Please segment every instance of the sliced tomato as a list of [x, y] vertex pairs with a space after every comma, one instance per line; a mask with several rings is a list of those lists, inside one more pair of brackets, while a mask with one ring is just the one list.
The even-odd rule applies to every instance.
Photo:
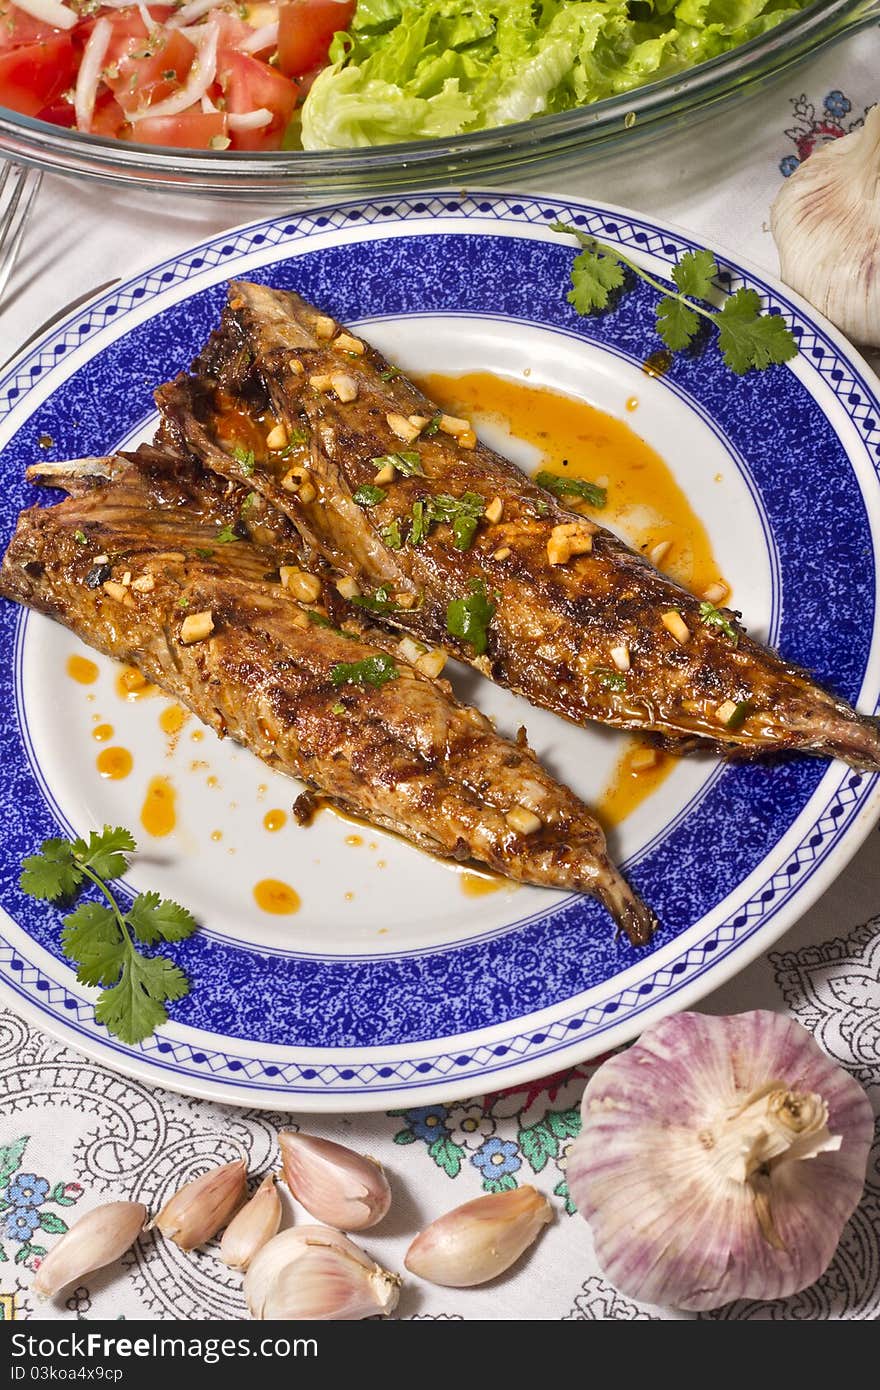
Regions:
[[329, 46], [335, 33], [347, 29], [355, 11], [355, 0], [291, 0], [281, 5], [279, 13], [278, 67], [288, 76], [297, 77], [326, 62]]
[[279, 149], [297, 101], [297, 86], [276, 69], [258, 59], [231, 49], [224, 49], [218, 57], [218, 79], [225, 98], [226, 110], [231, 114], [242, 114], [265, 108], [272, 113], [271, 124], [255, 130], [229, 132], [233, 148], [239, 150], [272, 150]]
[[6, 0], [0, 0], [0, 50], [17, 47], [56, 36], [59, 32], [64, 32], [37, 19]]
[[[149, 33], [137, 6], [123, 9], [99, 9], [79, 24], [74, 32], [84, 46], [91, 34], [98, 19], [103, 18], [109, 21], [113, 29], [105, 60], [105, 66], [110, 67], [127, 56], [131, 49], [145, 42]], [[156, 27], [162, 25], [174, 12], [174, 6], [150, 5], [148, 11]]]
[[91, 133], [110, 138], [119, 138], [127, 122], [126, 114], [116, 100], [111, 92], [105, 90], [100, 92], [96, 100], [91, 122]]
[[196, 54], [195, 46], [177, 30], [166, 29], [134, 46], [127, 56], [119, 58], [105, 73], [104, 80], [123, 109], [129, 113], [161, 101], [179, 88], [186, 80]]
[[226, 134], [226, 119], [223, 112], [205, 113], [196, 105], [177, 115], [161, 117], [148, 117], [126, 128], [120, 139], [146, 144], [196, 149], [211, 149], [213, 141], [224, 138]]
[[55, 32], [49, 38], [0, 51], [0, 104], [26, 115], [35, 116], [74, 84], [76, 75], [77, 55], [72, 41], [68, 34]]

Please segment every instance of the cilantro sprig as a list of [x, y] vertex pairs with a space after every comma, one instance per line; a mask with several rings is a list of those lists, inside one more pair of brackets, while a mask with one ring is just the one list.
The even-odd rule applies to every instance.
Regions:
[[548, 470], [540, 470], [533, 479], [537, 485], [561, 498], [569, 496], [577, 497], [597, 509], [604, 508], [607, 503], [607, 489], [589, 481], [576, 478], [568, 478]]
[[185, 940], [196, 928], [196, 921], [186, 908], [153, 892], [140, 893], [125, 913], [107, 882], [122, 876], [128, 865], [128, 855], [137, 848], [131, 833], [123, 827], [104, 826], [102, 832], [91, 831], [88, 840], [47, 839], [37, 854], [24, 858], [20, 879], [21, 890], [37, 899], [54, 903], [71, 902], [87, 883], [98, 889], [105, 902], [82, 901], [63, 919], [62, 950], [77, 966], [77, 979], [84, 984], [101, 987], [94, 1016], [113, 1035], [130, 1045], [141, 1041], [167, 1020], [167, 1002], [183, 997], [190, 987], [186, 976], [167, 956], [143, 955], [138, 946]]
[[662, 295], [656, 311], [656, 328], [669, 350], [678, 351], [693, 343], [702, 319], [717, 328], [719, 347], [726, 365], [737, 375], [788, 361], [799, 352], [796, 341], [780, 316], [763, 312], [761, 298], [755, 290], [742, 287], [728, 297], [720, 309], [712, 309], [706, 306], [719, 270], [713, 255], [707, 249], [686, 252], [672, 271], [675, 291], [653, 276], [617, 248], [608, 245], [567, 224], [556, 221], [551, 230], [575, 236], [581, 248], [571, 267], [572, 288], [566, 297], [578, 313], [585, 316], [608, 307], [612, 294], [624, 286], [627, 269]]
[[739, 634], [731, 622], [717, 606], [707, 601], [700, 602], [699, 612], [701, 623], [706, 626], [718, 628], [730, 639], [734, 646], [738, 646]]
[[467, 643], [475, 655], [482, 655], [487, 651], [489, 626], [497, 610], [496, 604], [488, 597], [485, 586], [480, 580], [471, 580], [467, 597], [452, 600], [448, 605], [446, 619], [447, 633]]
[[350, 684], [360, 686], [369, 686], [375, 689], [381, 688], [385, 683], [399, 677], [399, 670], [393, 659], [388, 654], [381, 654], [350, 663], [337, 663], [330, 672], [331, 683], [335, 686]]

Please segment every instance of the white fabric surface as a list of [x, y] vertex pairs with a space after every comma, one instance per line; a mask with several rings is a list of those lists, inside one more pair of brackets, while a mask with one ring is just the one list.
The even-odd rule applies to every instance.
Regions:
[[[188, 1256], [151, 1235], [117, 1268], [92, 1276], [57, 1300], [40, 1306], [29, 1290], [37, 1257], [26, 1251], [58, 1240], [61, 1223], [97, 1204], [106, 1193], [140, 1197], [153, 1208], [204, 1160], [232, 1158], [244, 1145], [254, 1175], [277, 1163], [274, 1117], [188, 1100], [126, 1080], [35, 1033], [9, 1013], [0, 1012], [0, 1240], [7, 1259], [0, 1267], [0, 1316], [103, 1319], [243, 1316], [239, 1278], [225, 1270], [210, 1249]], [[880, 95], [880, 34], [875, 28], [835, 47], [753, 99], [629, 154], [522, 186], [615, 202], [682, 224], [765, 268], [776, 269], [767, 211], [782, 177], [779, 164], [858, 121]], [[390, 1216], [362, 1242], [383, 1264], [399, 1270], [408, 1241], [425, 1222], [483, 1190], [484, 1180], [532, 1181], [550, 1196], [564, 1182], [564, 1158], [588, 1068], [515, 1093], [415, 1114], [303, 1122], [308, 1130], [343, 1139], [387, 1164], [396, 1194]], [[274, 211], [270, 206], [138, 195], [47, 177], [0, 315], [4, 356], [9, 356], [61, 306], [114, 277], [124, 277], [227, 226]], [[775, 949], [702, 1004], [709, 1012], [729, 1012], [758, 1007], [789, 1010], [880, 1099], [880, 917], [880, 877], [876, 830], [837, 883]], [[484, 1290], [452, 1291], [406, 1280], [398, 1315], [405, 1318], [574, 1319], [676, 1317], [667, 1310], [639, 1308], [604, 1282], [593, 1257], [589, 1231], [577, 1215], [565, 1214], [564, 1194], [555, 1196], [556, 1221], [513, 1274]], [[866, 1194], [828, 1274], [806, 1294], [777, 1305], [734, 1305], [717, 1317], [876, 1318], [880, 1307], [880, 1177], [876, 1152]], [[29, 1242], [9, 1234], [13, 1211], [24, 1212], [18, 1236], [39, 1218]]]

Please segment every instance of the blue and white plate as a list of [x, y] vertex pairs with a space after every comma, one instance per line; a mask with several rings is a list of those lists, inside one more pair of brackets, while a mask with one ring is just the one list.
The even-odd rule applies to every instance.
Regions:
[[[649, 950], [633, 950], [590, 899], [526, 887], [467, 898], [457, 873], [393, 838], [323, 813], [311, 829], [265, 830], [266, 812], [289, 809], [297, 787], [190, 721], [175, 735], [159, 728], [166, 699], [122, 700], [112, 663], [99, 659], [95, 683], [79, 686], [65, 674], [69, 656], [86, 651], [61, 627], [9, 604], [2, 605], [0, 979], [11, 1006], [82, 1051], [155, 1083], [228, 1102], [301, 1111], [379, 1109], [492, 1091], [560, 1068], [630, 1039], [660, 1015], [688, 1006], [745, 965], [793, 923], [839, 872], [877, 818], [877, 780], [835, 763], [805, 759], [738, 767], [687, 759], [611, 838], [613, 853], [664, 924]], [[663, 379], [648, 379], [640, 366], [656, 347], [650, 289], [633, 289], [608, 315], [579, 319], [564, 298], [572, 249], [547, 227], [561, 217], [628, 251], [661, 277], [692, 243], [685, 234], [617, 209], [506, 195], [439, 195], [352, 204], [273, 219], [215, 238], [109, 292], [47, 335], [0, 382], [3, 543], [32, 494], [22, 474], [33, 459], [99, 454], [148, 435], [154, 420], [151, 389], [187, 365], [217, 319], [231, 275], [292, 287], [367, 334], [410, 371], [487, 370], [564, 390], [624, 419], [627, 399], [638, 396], [638, 432], [665, 457], [701, 519], [748, 626], [867, 712], [877, 709], [879, 688], [876, 557], [880, 509], [880, 407], [864, 366], [836, 334], [778, 284], [719, 255], [730, 285], [752, 284], [791, 325], [802, 350], [791, 365], [735, 379], [711, 346], [697, 357], [681, 353]], [[19, 892], [19, 862], [46, 837], [110, 823], [130, 825], [142, 845], [123, 892], [153, 887], [190, 905], [203, 928], [172, 951], [193, 982], [167, 1026], [139, 1047], [123, 1047], [94, 1022], [92, 992], [78, 984], [59, 950], [60, 913]], [[589, 801], [612, 770], [620, 741], [607, 731], [579, 730], [471, 677], [467, 691], [510, 732], [524, 721], [541, 756]], [[176, 797], [176, 829], [152, 839], [140, 826], [141, 808], [153, 777]], [[134, 757], [130, 775], [114, 782], [98, 775], [93, 729], [103, 723]], [[253, 884], [272, 877], [294, 887], [303, 904], [295, 915], [269, 916], [255, 904]]]

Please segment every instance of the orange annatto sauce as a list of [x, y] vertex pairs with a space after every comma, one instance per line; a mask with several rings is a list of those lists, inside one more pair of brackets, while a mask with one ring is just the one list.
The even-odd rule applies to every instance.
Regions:
[[494, 893], [509, 885], [507, 880], [500, 876], [465, 871], [460, 874], [459, 881], [461, 890], [467, 897], [480, 897]]
[[[651, 747], [635, 737], [621, 756], [610, 781], [594, 808], [596, 816], [603, 828], [608, 829], [619, 824], [660, 787], [675, 766], [676, 758]], [[649, 756], [654, 760], [646, 766]]]
[[301, 899], [295, 890], [285, 882], [269, 878], [257, 882], [253, 889], [254, 898], [258, 905], [264, 912], [275, 915], [294, 915], [301, 907]]
[[190, 713], [180, 705], [175, 703], [165, 708], [159, 716], [159, 725], [163, 732], [169, 735], [177, 735], [190, 717]]
[[266, 830], [273, 833], [281, 830], [287, 822], [288, 817], [286, 813], [279, 809], [273, 809], [266, 813], [263, 818], [263, 825]]
[[133, 757], [129, 750], [120, 746], [112, 746], [101, 750], [96, 759], [96, 765], [99, 772], [102, 777], [109, 780], [121, 780], [129, 775], [133, 767]]
[[99, 723], [92, 729], [92, 738], [96, 741], [100, 743], [108, 742], [114, 735], [115, 730], [112, 725], [105, 723]]
[[97, 680], [99, 672], [96, 663], [90, 659], [75, 654], [69, 657], [66, 664], [66, 670], [69, 677], [79, 684], [84, 685], [91, 685]]
[[177, 792], [168, 778], [161, 776], [155, 776], [150, 780], [140, 814], [141, 823], [147, 833], [156, 838], [162, 838], [168, 835], [175, 829], [177, 821], [176, 810]]
[[157, 690], [156, 686], [148, 681], [136, 667], [126, 666], [121, 669], [116, 679], [116, 691], [120, 698], [129, 701], [147, 698], [155, 694]]

